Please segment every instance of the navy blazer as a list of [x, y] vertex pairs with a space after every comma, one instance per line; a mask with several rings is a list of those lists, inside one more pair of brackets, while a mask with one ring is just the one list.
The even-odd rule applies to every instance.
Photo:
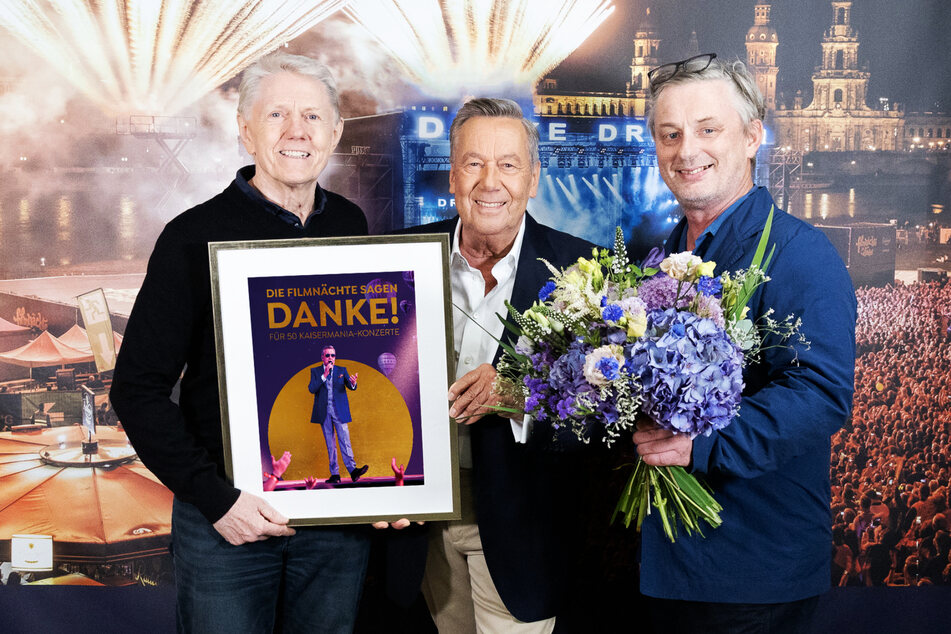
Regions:
[[[348, 373], [345, 367], [334, 365], [331, 374], [330, 381], [333, 385], [335, 410], [339, 421], [345, 423], [351, 422], [351, 415], [349, 407], [348, 396], [346, 390], [356, 390], [356, 385], [351, 386]], [[311, 368], [311, 378], [308, 388], [310, 392], [315, 394], [311, 423], [322, 424], [326, 418], [328, 402], [327, 382], [323, 381], [323, 365]]]
[[[474, 502], [487, 566], [501, 598], [512, 615], [525, 622], [553, 617], [571, 580], [565, 579], [572, 553], [581, 549], [583, 542], [577, 534], [567, 535], [568, 527], [576, 527], [577, 514], [573, 505], [580, 503], [580, 492], [575, 490], [580, 475], [576, 464], [582, 453], [553, 452], [542, 425], [537, 423], [530, 444], [515, 443], [509, 419], [490, 414], [470, 427], [473, 464]], [[538, 259], [542, 257], [560, 269], [571, 265], [580, 257], [590, 257], [594, 244], [540, 224], [526, 213], [524, 237], [517, 266], [511, 302], [518, 310], [526, 310], [538, 297], [538, 291], [550, 279], [550, 272]], [[424, 526], [390, 533], [387, 548], [387, 593], [400, 604], [410, 605], [420, 589], [425, 565], [427, 545]], [[446, 233], [453, 237], [458, 218], [404, 230], [400, 233]]]
[[[830, 438], [848, 418], [852, 402], [855, 347], [856, 298], [844, 263], [822, 231], [776, 208], [769, 242], [775, 245], [775, 254], [767, 272], [771, 280], [756, 291], [750, 301], [750, 318], [756, 319], [772, 307], [776, 319], [791, 314], [802, 319], [801, 331], [811, 346], [778, 347], [765, 351], [760, 362], [744, 369], [745, 387], [739, 415], [724, 429], [693, 439], [693, 469], [709, 483], [723, 508], [721, 527], [704, 531], [706, 537], [680, 535], [672, 545], [665, 536], [655, 513], [644, 521], [642, 533], [641, 588], [644, 594], [663, 598], [715, 602], [772, 603], [792, 601], [823, 593], [830, 585]], [[716, 272], [748, 268], [773, 202], [767, 190], [761, 186], [742, 202], [717, 231], [703, 259], [716, 261]], [[687, 226], [682, 220], [668, 239], [668, 249], [676, 248]]]

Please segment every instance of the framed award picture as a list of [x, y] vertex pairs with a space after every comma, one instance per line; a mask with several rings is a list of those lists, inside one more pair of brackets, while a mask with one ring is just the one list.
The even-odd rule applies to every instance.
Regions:
[[227, 471], [237, 488], [260, 496], [297, 525], [362, 523], [403, 518], [414, 520], [454, 519], [459, 516], [457, 437], [448, 413], [447, 389], [453, 375], [451, 296], [448, 272], [448, 235], [410, 235], [404, 236], [227, 242], [209, 244], [224, 445]]

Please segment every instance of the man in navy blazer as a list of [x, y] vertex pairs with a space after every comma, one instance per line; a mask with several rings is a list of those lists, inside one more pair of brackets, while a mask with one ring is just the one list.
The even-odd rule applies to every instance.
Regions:
[[[830, 438], [849, 416], [853, 390], [856, 299], [846, 268], [823, 232], [775, 208], [768, 248], [776, 248], [767, 272], [771, 279], [751, 297], [749, 316], [755, 320], [772, 308], [779, 320], [790, 314], [802, 319], [800, 331], [810, 343], [772, 346], [744, 371], [745, 387], [739, 413], [726, 428], [692, 439], [644, 423], [633, 436], [639, 454], [648, 465], [681, 465], [701, 475], [723, 507], [721, 527], [704, 531], [705, 537], [680, 535], [673, 544], [666, 537], [655, 513], [642, 526], [641, 592], [649, 597], [654, 627], [665, 632], [806, 632], [819, 595], [830, 586]], [[722, 63], [710, 54], [652, 69], [648, 122], [656, 144], [659, 170], [686, 215], [667, 239], [666, 252], [689, 251], [716, 264], [716, 273], [749, 267], [774, 201], [766, 189], [752, 185], [753, 160], [763, 138], [764, 102], [743, 62]]]
[[387, 592], [399, 603], [410, 604], [421, 588], [438, 629], [447, 632], [502, 631], [509, 632], [550, 632], [556, 612], [565, 605], [573, 555], [583, 544], [578, 535], [569, 535], [569, 527], [576, 527], [581, 455], [559, 448], [540, 423], [530, 434], [526, 426], [490, 412], [485, 405], [499, 402], [492, 389], [500, 347], [479, 325], [501, 338], [504, 331], [495, 313], [505, 314], [504, 298], [522, 312], [531, 305], [551, 274], [538, 258], [544, 258], [557, 267], [567, 267], [583, 256], [590, 256], [592, 244], [540, 224], [526, 213], [527, 200], [536, 194], [540, 169], [537, 131], [515, 102], [502, 99], [474, 99], [461, 107], [450, 129], [450, 192], [454, 194], [458, 218], [406, 230], [413, 233], [447, 233], [452, 237], [451, 270], [457, 379], [449, 388], [450, 414], [460, 422], [462, 520], [431, 523], [389, 535]]
[[350, 413], [347, 390], [357, 390], [357, 374], [349, 375], [345, 367], [336, 367], [336, 352], [333, 345], [325, 345], [322, 350], [322, 366], [311, 368], [311, 378], [308, 388], [311, 393], [315, 394], [311, 422], [322, 426], [328, 454], [331, 477], [326, 482], [332, 484], [341, 482], [337, 458], [337, 447], [338, 441], [345, 466], [350, 474], [352, 482], [356, 482], [368, 469], [368, 465], [356, 466], [347, 425], [352, 419]]

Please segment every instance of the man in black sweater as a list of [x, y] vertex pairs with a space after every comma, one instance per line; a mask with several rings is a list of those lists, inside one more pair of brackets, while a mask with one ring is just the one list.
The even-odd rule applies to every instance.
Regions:
[[[275, 627], [291, 631], [350, 631], [353, 626], [369, 549], [369, 537], [362, 528], [335, 527], [290, 529], [285, 518], [261, 498], [235, 488], [225, 475], [207, 244], [213, 241], [367, 235], [367, 223], [361, 208], [316, 183], [342, 133], [336, 87], [328, 69], [310, 58], [275, 52], [245, 70], [239, 91], [238, 122], [241, 138], [256, 165], [243, 167], [224, 192], [171, 220], [157, 240], [144, 281], [129, 320], [110, 393], [113, 404], [141, 460], [175, 494], [172, 529], [180, 631], [274, 632]], [[176, 405], [169, 396], [181, 375], [180, 399]]]

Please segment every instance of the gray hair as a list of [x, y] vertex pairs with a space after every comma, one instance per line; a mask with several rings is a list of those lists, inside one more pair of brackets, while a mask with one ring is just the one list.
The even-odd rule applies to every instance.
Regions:
[[280, 49], [260, 58], [244, 70], [239, 88], [238, 113], [247, 118], [256, 99], [261, 79], [284, 72], [291, 72], [310, 77], [320, 82], [325, 87], [336, 117], [336, 121], [340, 120], [339, 99], [336, 83], [329, 69], [322, 63], [312, 58], [306, 56], [289, 54]]
[[[754, 120], [764, 121], [766, 114], [765, 103], [753, 77], [743, 62], [738, 59], [723, 61], [715, 57], [706, 68], [700, 71], [688, 71], [681, 69], [669, 78], [650, 91], [647, 104], [647, 124], [652, 136], [654, 131], [654, 112], [660, 95], [668, 85], [680, 85], [698, 81], [725, 80], [733, 87], [734, 103], [743, 123], [745, 129], [749, 130], [750, 126]], [[751, 173], [756, 169], [756, 156], [750, 159]]]
[[514, 119], [520, 121], [527, 135], [530, 166], [533, 167], [539, 163], [539, 134], [535, 125], [525, 117], [521, 108], [516, 102], [508, 99], [494, 98], [476, 98], [468, 101], [459, 109], [450, 127], [450, 160], [454, 162], [458, 133], [462, 126], [470, 119], [476, 117], [494, 117]]
[[650, 91], [647, 106], [648, 115], [647, 120], [648, 128], [653, 132], [655, 107], [660, 95], [667, 86], [685, 84], [698, 81], [718, 80], [727, 80], [734, 88], [736, 108], [746, 128], [755, 120], [764, 120], [766, 113], [764, 100], [757, 87], [755, 80], [741, 60], [723, 61], [715, 57], [703, 71], [687, 71], [682, 69]]

